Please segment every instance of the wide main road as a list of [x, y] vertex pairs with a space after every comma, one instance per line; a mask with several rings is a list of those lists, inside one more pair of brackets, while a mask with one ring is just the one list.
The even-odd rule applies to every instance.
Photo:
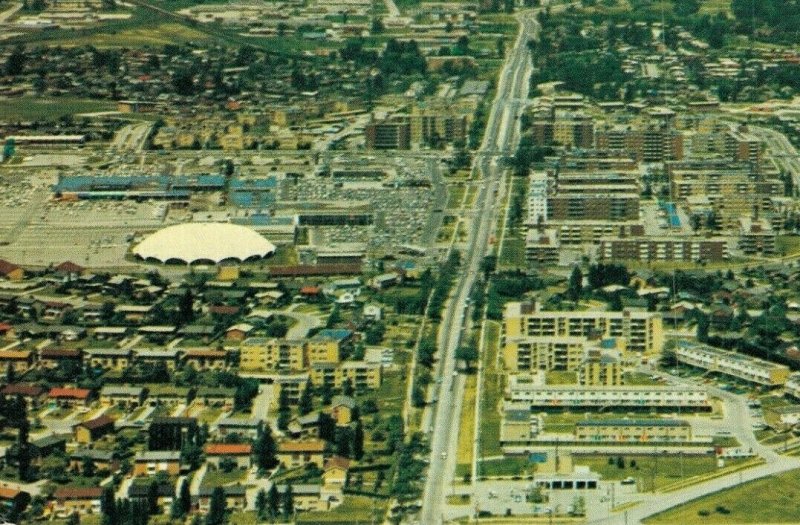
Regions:
[[497, 202], [498, 186], [502, 168], [498, 166], [498, 159], [513, 154], [519, 140], [519, 116], [528, 94], [531, 63], [527, 42], [536, 36], [537, 26], [531, 11], [519, 15], [520, 27], [517, 39], [508, 54], [498, 80], [496, 95], [490, 111], [482, 144], [475, 157], [474, 169], [480, 171], [485, 182], [478, 196], [471, 225], [468, 246], [463, 254], [460, 274], [443, 314], [439, 335], [440, 362], [438, 372], [441, 381], [436, 384], [438, 401], [431, 431], [431, 456], [422, 503], [421, 523], [429, 525], [442, 522], [443, 508], [447, 487], [451, 484], [454, 473], [460, 420], [460, 401], [463, 396], [463, 377], [456, 374], [455, 350], [460, 344], [462, 330], [466, 321], [467, 301], [487, 248]]

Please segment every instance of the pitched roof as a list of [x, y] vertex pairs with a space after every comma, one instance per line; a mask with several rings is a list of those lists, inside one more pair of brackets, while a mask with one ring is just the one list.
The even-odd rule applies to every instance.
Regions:
[[304, 452], [315, 452], [320, 453], [325, 451], [325, 442], [322, 440], [307, 440], [305, 441], [287, 441], [281, 442], [278, 446], [278, 453]]
[[347, 407], [351, 409], [355, 408], [356, 404], [356, 400], [352, 397], [343, 395], [337, 395], [332, 398], [331, 402], [331, 406], [334, 407], [339, 406], [343, 406]]
[[324, 471], [333, 468], [340, 468], [346, 470], [350, 467], [350, 459], [340, 456], [333, 456], [326, 461], [324, 467]]
[[0, 259], [0, 274], [7, 275], [16, 270], [21, 268], [19, 266], [6, 260]]
[[101, 487], [74, 487], [66, 486], [64, 487], [60, 487], [55, 491], [54, 496], [57, 500], [78, 499], [97, 499], [102, 496], [103, 488]]
[[208, 455], [249, 455], [252, 451], [252, 446], [249, 444], [240, 444], [218, 443], [205, 444], [204, 452]]
[[85, 269], [85, 268], [77, 264], [70, 261], [66, 261], [57, 265], [54, 269], [56, 272], [63, 273], [82, 273]]
[[36, 385], [22, 384], [8, 384], [0, 392], [3, 395], [14, 396], [18, 395], [32, 397], [37, 397], [43, 394], [44, 390], [43, 388]]
[[4, 487], [0, 487], [0, 499], [4, 499], [8, 500], [16, 498], [21, 492], [21, 491], [11, 488]]
[[58, 397], [80, 399], [86, 399], [91, 395], [91, 390], [78, 388], [64, 388], [52, 387], [48, 394], [48, 397]]
[[109, 416], [103, 415], [96, 418], [81, 423], [78, 425], [90, 430], [94, 430], [114, 425], [115, 420]]

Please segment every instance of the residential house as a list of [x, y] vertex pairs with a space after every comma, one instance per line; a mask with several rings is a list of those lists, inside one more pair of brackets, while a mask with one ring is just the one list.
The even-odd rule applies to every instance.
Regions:
[[207, 406], [222, 407], [224, 411], [231, 410], [234, 405], [236, 390], [235, 388], [213, 387], [198, 387], [194, 399], [194, 403], [201, 403]]
[[247, 439], [254, 439], [258, 436], [261, 423], [256, 419], [224, 418], [217, 421], [217, 430], [220, 436], [226, 436], [235, 434]]
[[307, 438], [311, 437], [315, 438], [319, 437], [320, 412], [312, 412], [312, 413], [300, 416], [290, 421], [287, 430], [290, 435], [295, 438]]
[[[176, 494], [176, 489], [169, 481], [156, 484], [156, 499], [155, 503], [159, 510], [159, 514], [164, 512], [165, 509], [169, 509]], [[133, 483], [128, 487], [128, 497], [132, 502], [149, 503], [151, 495], [150, 488], [150, 483], [145, 484]]]
[[29, 350], [0, 350], [0, 370], [7, 371], [10, 367], [16, 374], [23, 374], [33, 366], [33, 353]]
[[52, 348], [49, 347], [38, 350], [38, 363], [40, 367], [48, 369], [54, 369], [60, 366], [77, 367], [82, 368], [82, 353], [80, 349]]
[[182, 404], [186, 404], [191, 394], [193, 394], [193, 390], [189, 387], [175, 386], [171, 384], [166, 385], [158, 384], [146, 384], [144, 387], [148, 390], [147, 401], [150, 406], [159, 406], [174, 407]]
[[100, 401], [102, 405], [107, 406], [116, 405], [122, 407], [127, 410], [131, 410], [142, 405], [146, 397], [147, 392], [143, 387], [133, 386], [119, 386], [105, 385], [100, 392]]
[[225, 369], [227, 364], [226, 352], [222, 351], [207, 349], [191, 349], [186, 352], [184, 359], [185, 364], [191, 366], [196, 370], [201, 371], [212, 371], [214, 370], [221, 371]]
[[312, 439], [310, 440], [296, 440], [284, 441], [279, 444], [277, 454], [278, 461], [287, 468], [291, 468], [304, 467], [309, 464], [314, 464], [321, 467], [324, 463], [326, 445], [324, 441], [319, 439]]
[[53, 504], [52, 509], [53, 513], [56, 517], [63, 518], [67, 517], [74, 513], [83, 514], [100, 514], [100, 502], [104, 488], [99, 486], [86, 487], [66, 486], [62, 486], [55, 489], [53, 496]]
[[[246, 495], [246, 487], [242, 485], [229, 485], [223, 487], [226, 504], [226, 508], [230, 510], [242, 510], [247, 506]], [[196, 501], [198, 509], [202, 513], [208, 513], [211, 497], [215, 487], [205, 486], [201, 486]]]
[[356, 401], [353, 397], [342, 395], [337, 395], [332, 398], [331, 407], [331, 414], [333, 418], [338, 426], [345, 426], [350, 424], [354, 419], [355, 411], [357, 406]]
[[146, 365], [150, 367], [163, 365], [170, 372], [174, 371], [177, 367], [183, 355], [182, 349], [174, 348], [163, 348], [133, 349], [136, 363], [140, 365]]
[[347, 481], [348, 472], [350, 465], [350, 460], [347, 458], [339, 456], [333, 456], [326, 461], [323, 470], [323, 484], [327, 486], [338, 486], [343, 487]]
[[5, 280], [12, 281], [20, 281], [24, 279], [25, 273], [23, 269], [17, 265], [8, 261], [0, 259], [0, 274]]
[[[315, 511], [325, 511], [329, 510], [329, 505], [321, 497], [321, 486], [317, 484], [297, 484], [292, 486], [292, 493], [294, 508], [298, 512]], [[287, 489], [287, 485], [277, 485], [277, 491], [283, 497]]]
[[111, 473], [116, 472], [119, 468], [121, 463], [113, 451], [90, 448], [80, 448], [73, 451], [69, 454], [69, 469], [75, 471], [82, 471], [87, 461], [91, 461], [96, 471], [105, 471]]
[[143, 451], [136, 454], [134, 458], [133, 473], [134, 476], [152, 476], [159, 472], [164, 472], [171, 476], [177, 475], [181, 472], [180, 455], [180, 451]]
[[93, 396], [92, 390], [80, 388], [70, 388], [66, 387], [62, 388], [54, 387], [48, 392], [48, 400], [55, 402], [60, 406], [64, 407], [89, 406]]
[[101, 369], [121, 372], [130, 366], [132, 361], [132, 350], [125, 348], [87, 348], [83, 350], [83, 357], [85, 362], [94, 369]]
[[232, 326], [226, 330], [226, 334], [225, 336], [227, 340], [237, 342], [245, 340], [253, 331], [256, 328], [252, 325], [247, 323], [239, 323]]
[[20, 397], [25, 400], [29, 409], [38, 407], [45, 397], [45, 390], [40, 386], [29, 384], [15, 383], [13, 384], [9, 384], [0, 389], [0, 395], [11, 397]]
[[207, 463], [217, 468], [221, 468], [222, 464], [227, 461], [232, 461], [239, 469], [246, 469], [251, 467], [252, 445], [247, 444], [210, 443], [205, 445], [204, 450]]
[[26, 509], [31, 500], [30, 494], [24, 491], [8, 487], [0, 487], [0, 514], [9, 517], [9, 519], [14, 519]]
[[43, 459], [55, 453], [65, 453], [66, 449], [66, 444], [68, 440], [68, 435], [60, 435], [55, 434], [29, 441], [29, 446], [33, 465], [40, 465]]
[[94, 442], [106, 435], [114, 432], [114, 419], [107, 415], [103, 415], [98, 417], [78, 424], [75, 428], [75, 439], [78, 443], [85, 444], [89, 444]]

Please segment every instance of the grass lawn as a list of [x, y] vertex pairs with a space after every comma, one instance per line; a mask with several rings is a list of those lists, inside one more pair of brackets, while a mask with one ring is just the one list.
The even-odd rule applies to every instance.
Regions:
[[534, 474], [536, 464], [530, 463], [527, 457], [506, 457], [506, 458], [481, 461], [478, 470], [479, 476], [506, 476], [529, 475]]
[[546, 373], [546, 384], [551, 385], [573, 385], [577, 383], [577, 372], [563, 371], [557, 371], [553, 370]]
[[481, 429], [480, 436], [481, 456], [495, 456], [503, 453], [499, 443], [500, 421], [499, 405], [503, 397], [503, 382], [505, 375], [497, 369], [497, 357], [499, 342], [500, 327], [498, 323], [487, 321], [483, 359], [484, 372], [483, 377], [481, 415], [481, 420], [479, 424]]
[[462, 204], [466, 190], [463, 184], [454, 184], [448, 186], [448, 199], [447, 208], [452, 209], [460, 208]]
[[386, 508], [386, 501], [370, 498], [363, 496], [346, 496], [342, 504], [334, 509], [323, 512], [305, 512], [297, 515], [296, 523], [300, 524], [304, 523], [351, 524], [359, 522], [364, 523], [370, 523], [375, 517], [376, 523], [382, 521]]
[[56, 120], [64, 116], [85, 113], [116, 110], [116, 104], [112, 101], [105, 101], [90, 99], [84, 99], [64, 97], [43, 98], [26, 96], [17, 98], [7, 99], [0, 104], [0, 120], [10, 121], [19, 120]]
[[[600, 455], [592, 456], [574, 456], [574, 464], [589, 466], [591, 470], [598, 473], [606, 480], [619, 480], [631, 477], [636, 479], [641, 491], [652, 491], [654, 484], [656, 489], [669, 485], [677, 481], [714, 472], [718, 469], [716, 457], [711, 455], [703, 456], [687, 456], [663, 455], [653, 456], [641, 455], [635, 456], [629, 455], [623, 456], [625, 468], [619, 468], [616, 462], [617, 456]], [[725, 467], [733, 466], [746, 461], [744, 458], [734, 460], [726, 460]], [[614, 464], [609, 464], [609, 458], [614, 460]], [[635, 467], [631, 466], [631, 461], [635, 461]]]
[[207, 487], [215, 487], [230, 484], [240, 483], [245, 481], [247, 477], [247, 470], [234, 468], [231, 472], [225, 472], [222, 470], [216, 470], [209, 468], [204, 477], [201, 483], [202, 486]]
[[457, 462], [469, 464], [472, 462], [472, 457], [474, 438], [475, 412], [475, 403], [477, 376], [473, 374], [467, 376], [465, 380], [465, 384], [460, 423], [457, 456]]
[[663, 383], [656, 380], [651, 379], [650, 375], [644, 373], [632, 372], [626, 372], [623, 379], [625, 385], [636, 386], [654, 386], [663, 385]]
[[737, 524], [800, 523], [800, 507], [796, 503], [800, 493], [800, 470], [793, 470], [786, 473], [757, 480], [696, 500], [646, 520], [645, 523], [662, 525], [679, 523], [683, 525], [703, 524], [728, 525]]

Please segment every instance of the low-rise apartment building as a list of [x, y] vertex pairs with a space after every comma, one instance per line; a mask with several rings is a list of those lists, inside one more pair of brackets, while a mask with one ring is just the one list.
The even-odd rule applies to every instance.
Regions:
[[786, 383], [791, 370], [786, 366], [756, 358], [702, 344], [697, 344], [682, 340], [675, 348], [675, 355], [679, 362], [707, 370], [724, 374], [753, 383], [768, 386], [781, 386]]
[[590, 419], [577, 422], [574, 431], [575, 440], [581, 442], [604, 443], [639, 442], [670, 443], [687, 443], [692, 441], [692, 433], [691, 426], [686, 420], [664, 419], [613, 419], [607, 420], [595, 419]]
[[529, 407], [558, 408], [595, 408], [610, 407], [633, 408], [678, 408], [705, 411], [710, 409], [708, 394], [705, 389], [697, 387], [657, 386], [594, 386], [572, 385], [541, 385], [529, 375], [509, 375], [509, 383], [506, 394], [506, 398], [514, 402], [526, 403]]

